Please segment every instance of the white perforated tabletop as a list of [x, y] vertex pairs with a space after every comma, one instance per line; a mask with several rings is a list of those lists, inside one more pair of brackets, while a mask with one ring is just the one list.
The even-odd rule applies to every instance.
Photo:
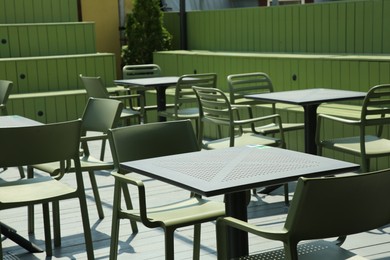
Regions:
[[205, 196], [210, 196], [243, 191], [253, 188], [283, 183], [296, 180], [301, 176], [309, 177], [330, 175], [348, 171], [352, 171], [357, 169], [358, 165], [351, 163], [284, 149], [254, 145], [255, 146], [237, 147], [189, 153], [155, 158], [123, 163], [122, 166], [125, 170], [136, 172], [189, 190]]
[[[358, 170], [360, 165], [309, 154], [278, 148], [254, 145], [255, 146], [236, 147], [188, 153], [121, 163], [123, 169], [151, 177], [180, 187], [204, 196], [225, 195], [226, 214], [242, 220], [247, 221], [247, 214], [246, 191], [252, 188], [286, 183], [297, 179], [301, 176], [308, 177], [324, 176]], [[248, 254], [248, 237], [247, 233], [236, 230], [229, 231], [230, 257], [236, 257]]]

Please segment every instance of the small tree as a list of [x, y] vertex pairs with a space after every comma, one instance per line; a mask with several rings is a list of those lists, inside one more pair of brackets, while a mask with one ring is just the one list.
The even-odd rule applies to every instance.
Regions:
[[133, 12], [127, 15], [126, 31], [127, 41], [128, 45], [123, 47], [122, 55], [123, 63], [127, 65], [131, 65], [153, 63], [153, 51], [169, 50], [171, 47], [171, 42], [172, 36], [165, 28], [163, 25], [163, 13], [160, 8], [160, 0], [136, 0], [134, 5]]

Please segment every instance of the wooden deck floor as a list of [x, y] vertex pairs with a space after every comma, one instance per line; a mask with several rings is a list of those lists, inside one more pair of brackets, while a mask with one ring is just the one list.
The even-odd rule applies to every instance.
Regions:
[[[113, 184], [113, 178], [109, 172], [97, 172], [97, 180], [104, 207], [105, 218], [99, 221], [87, 173], [84, 175], [94, 245], [95, 259], [108, 259], [109, 254]], [[128, 221], [121, 221], [119, 255], [118, 259], [164, 259], [163, 240], [163, 230], [151, 229], [139, 225], [139, 233], [133, 235]], [[70, 200], [61, 203], [61, 213], [62, 247], [54, 249], [54, 256], [50, 259], [86, 259], [79, 208], [76, 200]], [[252, 196], [248, 209], [250, 222], [267, 226], [282, 225], [288, 209], [284, 204], [282, 189], [277, 189], [269, 195]], [[390, 226], [348, 237], [343, 247], [369, 259], [390, 259]], [[44, 248], [44, 239], [42, 221], [42, 214], [40, 208], [36, 206], [36, 230], [34, 235], [27, 235], [27, 220], [25, 208], [5, 210], [0, 213], [2, 222], [17, 229], [18, 233], [29, 239], [42, 248]], [[145, 181], [148, 195], [148, 204], [156, 205], [162, 201], [173, 201], [178, 198], [184, 198], [190, 194], [188, 192], [158, 181], [141, 177]], [[192, 227], [177, 229], [175, 240], [175, 253], [176, 259], [192, 259]], [[201, 259], [216, 259], [215, 222], [202, 224], [202, 236]], [[32, 254], [6, 238], [3, 242], [3, 250], [5, 259], [46, 259], [45, 252]], [[255, 252], [272, 249], [281, 247], [281, 243], [250, 237], [250, 251]], [[17, 169], [9, 169], [5, 172], [1, 173], [3, 178], [11, 179], [18, 175]], [[73, 178], [71, 174], [62, 179], [72, 184]], [[387, 198], [383, 198], [383, 201], [376, 201], [372, 203], [381, 203], [387, 207]], [[290, 197], [292, 197], [294, 189], [294, 183], [290, 183]], [[222, 197], [210, 198], [221, 201]], [[138, 197], [133, 196], [134, 203]]]

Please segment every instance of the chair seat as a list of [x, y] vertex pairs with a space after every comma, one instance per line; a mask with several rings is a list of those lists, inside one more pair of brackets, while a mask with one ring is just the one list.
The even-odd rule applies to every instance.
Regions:
[[192, 108], [182, 108], [177, 110], [177, 116], [174, 109], [173, 108], [169, 108], [164, 111], [160, 111], [159, 114], [160, 116], [169, 117], [174, 117], [178, 119], [195, 119], [199, 117], [199, 108], [195, 107], [190, 107]]
[[[235, 146], [257, 145], [279, 146], [280, 146], [281, 141], [278, 139], [266, 136], [254, 134], [255, 133], [243, 133], [243, 134], [238, 137], [240, 138], [235, 138], [234, 145]], [[203, 148], [206, 149], [215, 149], [226, 148], [230, 146], [230, 137], [219, 139], [218, 139], [210, 141], [204, 144], [203, 143]]]
[[[2, 204], [2, 208], [30, 205], [35, 201], [40, 202], [41, 204], [42, 200], [52, 201], [67, 195], [76, 191], [76, 189], [62, 183], [48, 176], [40, 177], [26, 179], [21, 179], [16, 181], [8, 182], [4, 182], [0, 183], [0, 204]], [[21, 189], [16, 189], [14, 185], [18, 185], [18, 187], [23, 187], [23, 192], [21, 192]]]
[[[225, 209], [224, 204], [219, 202], [207, 200], [199, 198], [194, 197], [182, 201], [158, 207], [148, 208], [148, 215], [149, 221], [154, 222], [161, 222], [165, 226], [171, 226], [173, 225], [178, 227], [182, 225], [186, 227], [189, 223], [193, 223], [198, 221], [201, 222], [205, 222], [211, 219], [215, 219], [220, 216], [225, 214]], [[123, 210], [124, 213], [136, 216], [140, 215], [138, 210]]]
[[[363, 260], [367, 258], [362, 257], [342, 248], [338, 246], [332, 242], [328, 241], [321, 240], [319, 241], [310, 242], [306, 243], [302, 243], [298, 245], [298, 254], [300, 260], [322, 260], [320, 259], [327, 260]], [[241, 260], [267, 260], [271, 259], [276, 260], [284, 260], [285, 256], [283, 248], [264, 252], [259, 254], [238, 258]]]
[[[257, 127], [255, 128], [257, 132], [266, 135], [268, 135], [273, 134], [281, 132], [280, 131], [279, 125], [272, 123], [273, 124], [268, 124], [263, 126]], [[304, 124], [302, 123], [282, 123], [282, 127], [283, 131], [292, 131], [299, 130], [304, 128]], [[249, 128], [245, 128], [244, 131], [253, 131]]]
[[[347, 151], [353, 154], [361, 154], [360, 143], [360, 139], [359, 135], [354, 137], [338, 138], [334, 139], [326, 140], [321, 141], [321, 144], [325, 147], [332, 148], [338, 150]], [[371, 155], [375, 155], [384, 154], [382, 155], [390, 154], [390, 140], [381, 138], [374, 136], [369, 135], [365, 137], [365, 141], [366, 153], [369, 157]]]
[[123, 118], [138, 116], [140, 115], [140, 112], [138, 111], [133, 110], [128, 108], [124, 108], [121, 113], [120, 117]]
[[[91, 156], [87, 156], [89, 157], [81, 157], [80, 159], [81, 167], [82, 171], [94, 170], [112, 170], [114, 167], [112, 162], [104, 162], [95, 158]], [[60, 163], [58, 162], [54, 162], [50, 163], [46, 163], [44, 164], [33, 165], [34, 168], [50, 173], [53, 175], [57, 175], [59, 173], [60, 169]], [[72, 160], [71, 166], [69, 170], [70, 172], [74, 172], [75, 170], [74, 164]]]

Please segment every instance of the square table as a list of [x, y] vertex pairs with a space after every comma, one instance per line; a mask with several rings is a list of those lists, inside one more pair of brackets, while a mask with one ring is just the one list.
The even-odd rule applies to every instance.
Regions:
[[[134, 79], [130, 79], [114, 80], [115, 85], [121, 85], [125, 86], [129, 88], [138, 89], [142, 88], [142, 90], [154, 89], [156, 90], [157, 106], [157, 111], [164, 111], [166, 108], [166, 88], [170, 86], [176, 85], [180, 77], [174, 76], [167, 76], [163, 77], [154, 77]], [[164, 121], [164, 118], [159, 117], [159, 121]]]
[[315, 141], [317, 109], [320, 104], [326, 102], [333, 102], [357, 99], [362, 99], [366, 96], [366, 92], [351, 91], [335, 89], [319, 88], [315, 88], [311, 89], [306, 89], [286, 91], [266, 93], [261, 94], [245, 95], [246, 98], [269, 102], [278, 102], [290, 104], [299, 105], [304, 108], [304, 122], [305, 144], [305, 152], [313, 154], [317, 154], [317, 149]]
[[[225, 195], [226, 214], [242, 220], [247, 221], [247, 214], [246, 191], [259, 187], [277, 185], [297, 180], [300, 176], [309, 177], [314, 177], [330, 175], [358, 170], [360, 165], [290, 150], [265, 146], [254, 145], [242, 147], [233, 147], [224, 149], [206, 150], [201, 151], [121, 163], [121, 167], [126, 171], [138, 173], [182, 188], [204, 196]], [[230, 240], [231, 258], [248, 254], [248, 236], [246, 232], [231, 230]]]

